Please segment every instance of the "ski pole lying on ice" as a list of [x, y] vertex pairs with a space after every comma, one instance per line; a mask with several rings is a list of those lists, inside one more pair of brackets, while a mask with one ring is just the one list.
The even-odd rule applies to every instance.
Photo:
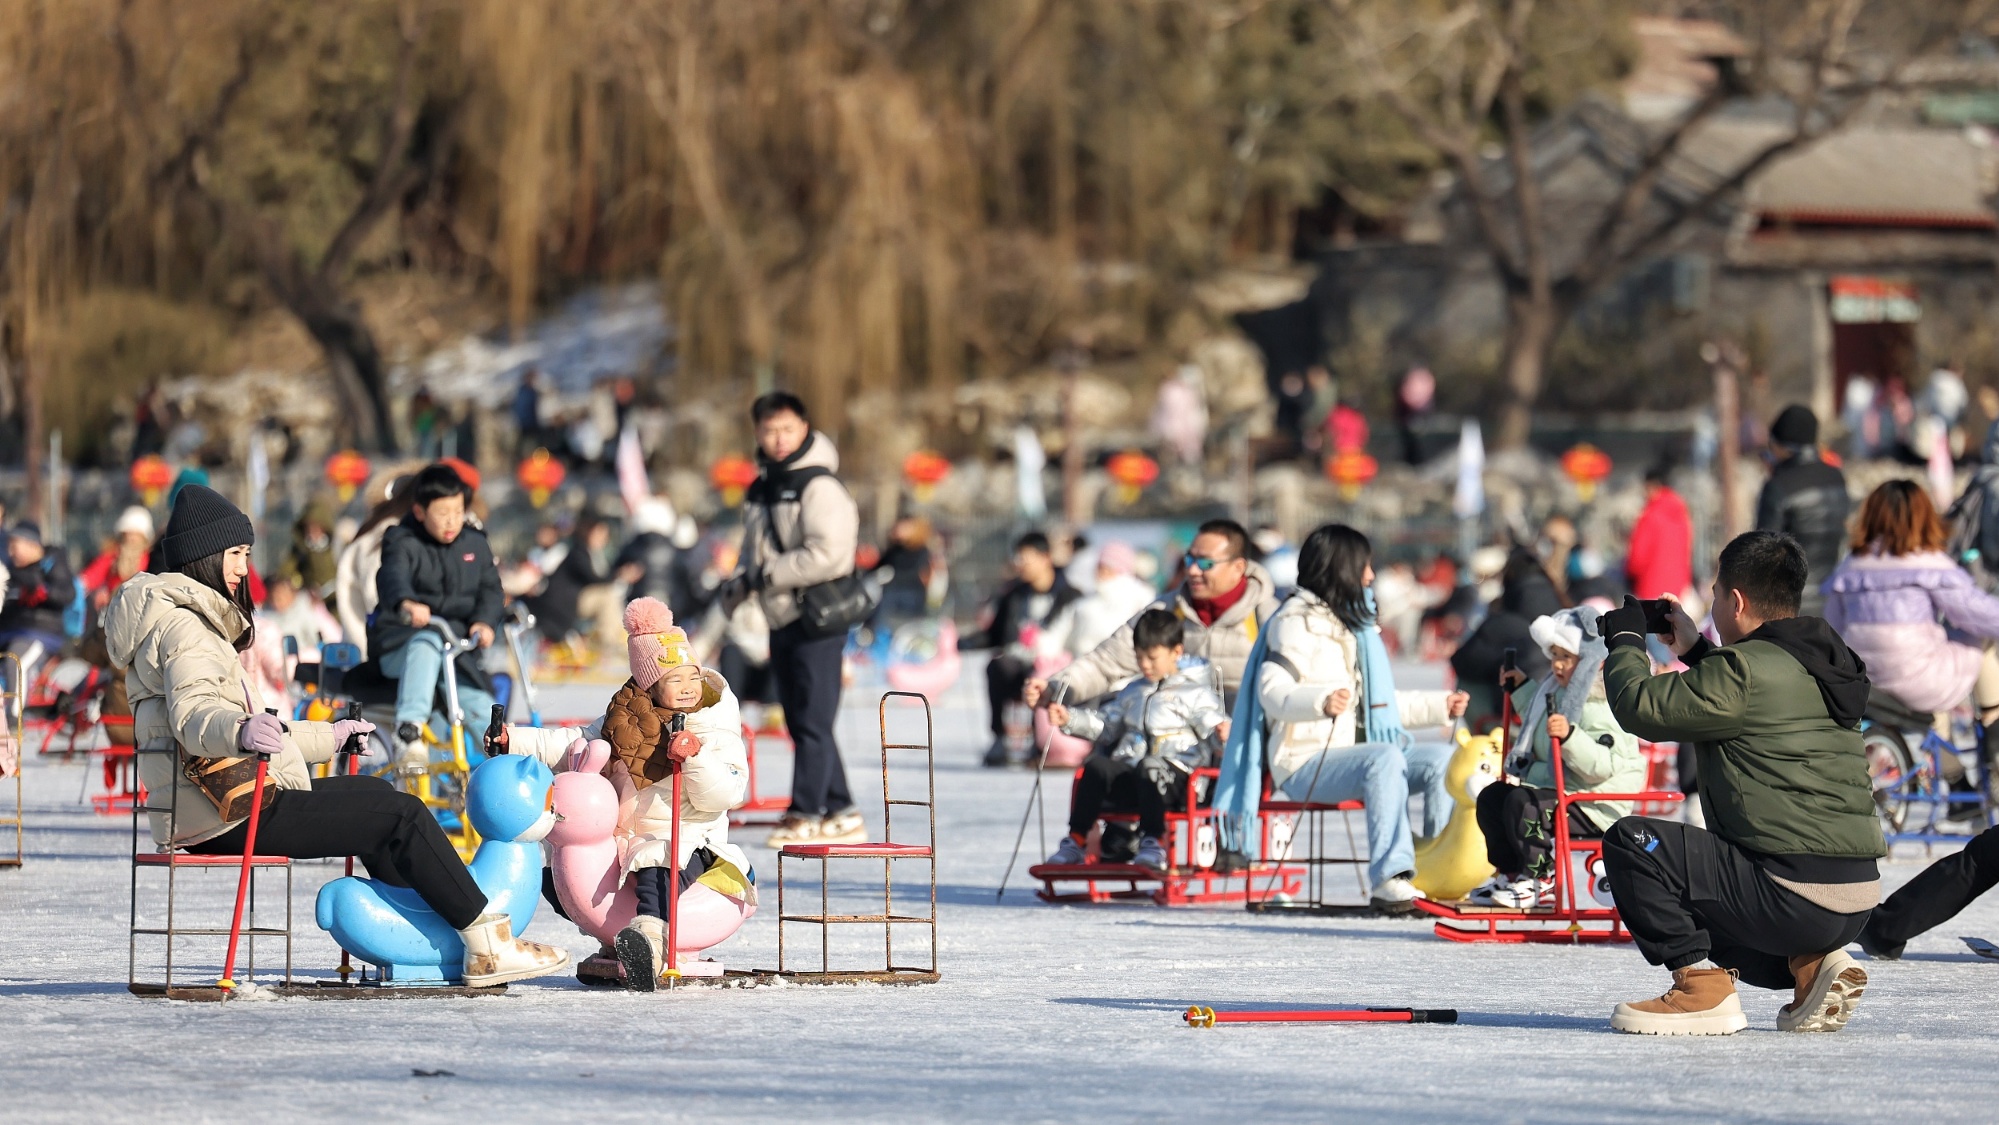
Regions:
[[1217, 1011], [1212, 1008], [1198, 1005], [1189, 1008], [1182, 1017], [1190, 1027], [1207, 1028], [1222, 1023], [1457, 1023], [1458, 1014], [1455, 1009], [1419, 1009], [1374, 1007], [1363, 1009], [1310, 1009], [1279, 1011]]

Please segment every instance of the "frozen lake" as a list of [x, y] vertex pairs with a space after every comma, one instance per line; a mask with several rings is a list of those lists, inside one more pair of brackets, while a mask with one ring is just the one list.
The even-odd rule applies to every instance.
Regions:
[[[1865, 963], [1874, 979], [1852, 1025], [1836, 1036], [1780, 1036], [1773, 1027], [1784, 994], [1744, 990], [1751, 1030], [1727, 1039], [1680, 1040], [1617, 1036], [1606, 1025], [1614, 1002], [1658, 995], [1668, 980], [1628, 947], [1467, 946], [1444, 942], [1417, 920], [1253, 916], [1240, 910], [1049, 906], [1035, 900], [1019, 869], [1003, 904], [993, 898], [1033, 778], [977, 766], [985, 741], [979, 669], [972, 665], [937, 717], [942, 983], [923, 987], [788, 987], [639, 994], [587, 990], [568, 978], [514, 985], [505, 997], [400, 1001], [194, 1004], [132, 998], [125, 989], [129, 822], [80, 805], [86, 765], [39, 757], [27, 763], [28, 865], [0, 872], [0, 1095], [6, 1120], [121, 1120], [1003, 1120], [1327, 1119], [1561, 1122], [1838, 1121], [1992, 1121], [1999, 1101], [1999, 1019], [1992, 1004], [1999, 968], [1964, 951], [1957, 934], [1999, 935], [1999, 898], [1914, 943], [1902, 963]], [[1458, 1026], [1234, 1026], [1190, 1031], [1179, 1015], [1192, 1002], [1253, 1007], [1393, 1005], [1460, 1009]], [[842, 740], [857, 800], [879, 826], [873, 694], [853, 694]], [[735, 968], [775, 964], [775, 857], [754, 847], [766, 912], [717, 953]], [[311, 922], [312, 892], [338, 865], [300, 863], [295, 901], [300, 971], [327, 975], [338, 951]], [[610, 688], [549, 687], [544, 709], [556, 715], [598, 711]], [[544, 910], [527, 935], [587, 954], [595, 944]], [[225, 925], [234, 876], [214, 875], [200, 907]], [[1920, 852], [1884, 866], [1890, 889], [1922, 868]], [[921, 785], [920, 757], [899, 755], [893, 782]], [[1052, 824], [1066, 811], [1066, 779], [1050, 774]], [[880, 951], [878, 936], [849, 943], [854, 962]], [[782, 791], [786, 762], [778, 755], [762, 785]], [[1404, 687], [1436, 682], [1434, 669], [1408, 669]]]

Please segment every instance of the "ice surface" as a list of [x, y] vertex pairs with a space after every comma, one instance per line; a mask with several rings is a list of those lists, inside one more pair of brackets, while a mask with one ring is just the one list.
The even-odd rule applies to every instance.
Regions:
[[[1960, 947], [1958, 933], [1999, 937], [1999, 900], [1984, 902], [1913, 946], [1903, 963], [1865, 963], [1874, 979], [1852, 1025], [1836, 1036], [1781, 1036], [1772, 1029], [1781, 994], [1744, 990], [1752, 1029], [1729, 1039], [1665, 1040], [1614, 1035], [1606, 1019], [1615, 1001], [1657, 995], [1667, 980], [1629, 948], [1459, 946], [1436, 939], [1421, 921], [1254, 917], [1239, 910], [1171, 911], [1150, 907], [1054, 907], [1037, 902], [1019, 870], [1003, 905], [993, 898], [1032, 778], [975, 764], [984, 744], [983, 677], [974, 665], [938, 717], [943, 983], [925, 987], [789, 987], [644, 995], [587, 991], [570, 979], [515, 985], [506, 997], [471, 1000], [193, 1004], [137, 999], [125, 993], [128, 821], [92, 816], [77, 800], [85, 767], [40, 757], [28, 762], [29, 865], [0, 875], [0, 1120], [434, 1120], [455, 1122], [657, 1120], [1292, 1120], [1598, 1122], [1798, 1121], [1991, 1121], [1999, 1111], [1998, 1024], [1989, 1005], [1999, 970]], [[1411, 1006], [1460, 1008], [1459, 1026], [1238, 1026], [1190, 1031], [1178, 1015], [1191, 1002], [1220, 1006]], [[842, 724], [849, 771], [863, 810], [880, 797], [871, 699], [854, 694]], [[768, 967], [776, 958], [772, 853], [755, 849], [766, 911], [719, 952], [735, 967]], [[338, 953], [311, 923], [312, 891], [337, 865], [298, 865], [298, 968], [325, 976]], [[546, 687], [549, 713], [585, 713], [600, 706], [608, 688]], [[586, 955], [592, 944], [545, 912], [528, 933]], [[210, 875], [200, 909], [225, 925], [233, 876]], [[895, 784], [922, 783], [919, 762], [904, 754], [891, 767]], [[1923, 866], [1913, 852], [1885, 868], [1891, 888]], [[1066, 779], [1053, 774], [1050, 831], [1066, 809]], [[855, 965], [881, 947], [856, 937], [846, 952]], [[844, 885], [857, 894], [869, 865], [856, 863]], [[780, 756], [764, 787], [785, 782]]]

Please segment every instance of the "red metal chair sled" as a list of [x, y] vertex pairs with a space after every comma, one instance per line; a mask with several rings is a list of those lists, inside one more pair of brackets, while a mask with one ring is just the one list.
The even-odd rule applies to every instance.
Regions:
[[[1126, 863], [1089, 862], [1074, 865], [1034, 864], [1027, 874], [1043, 884], [1036, 896], [1053, 903], [1151, 902], [1163, 906], [1232, 906], [1297, 899], [1305, 891], [1308, 868], [1303, 862], [1287, 862], [1290, 839], [1283, 835], [1273, 843], [1272, 817], [1262, 816], [1257, 855], [1280, 858], [1254, 861], [1247, 870], [1225, 873], [1214, 870], [1220, 847], [1220, 814], [1199, 804], [1201, 789], [1213, 787], [1219, 777], [1219, 769], [1195, 769], [1189, 780], [1184, 807], [1168, 810], [1165, 846], [1170, 864], [1165, 872]], [[1132, 813], [1107, 812], [1099, 819], [1115, 823], [1134, 823], [1138, 817]]]
[[[743, 805], [729, 813], [730, 827], [738, 827], [777, 824], [790, 809], [790, 797], [781, 795], [759, 796], [757, 762], [759, 746], [759, 734], [746, 722], [743, 729], [748, 774], [747, 799]], [[772, 739], [780, 737], [767, 732], [766, 737]]]
[[1438, 919], [1433, 928], [1438, 937], [1460, 942], [1549, 943], [1577, 944], [1631, 941], [1616, 909], [1600, 905], [1586, 905], [1577, 885], [1576, 868], [1586, 871], [1601, 856], [1602, 839], [1576, 839], [1569, 831], [1569, 811], [1572, 805], [1611, 801], [1631, 801], [1637, 808], [1658, 809], [1683, 801], [1682, 794], [1653, 790], [1634, 793], [1569, 793], [1565, 786], [1560, 741], [1551, 739], [1551, 758], [1558, 804], [1553, 816], [1555, 841], [1554, 901], [1551, 906], [1522, 910], [1417, 899], [1417, 909]]

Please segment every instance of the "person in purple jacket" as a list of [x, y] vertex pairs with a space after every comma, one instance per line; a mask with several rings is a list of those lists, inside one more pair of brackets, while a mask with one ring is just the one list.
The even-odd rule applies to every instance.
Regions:
[[1914, 710], [1927, 713], [1951, 709], [1977, 688], [1976, 701], [1987, 723], [1999, 716], [1999, 672], [1990, 654], [1991, 642], [1999, 638], [1999, 599], [1980, 590], [1970, 575], [1945, 554], [1946, 530], [1920, 483], [1893, 479], [1879, 486], [1863, 503], [1851, 540], [1852, 552], [1823, 584], [1826, 619], [1865, 662], [1871, 684]]

